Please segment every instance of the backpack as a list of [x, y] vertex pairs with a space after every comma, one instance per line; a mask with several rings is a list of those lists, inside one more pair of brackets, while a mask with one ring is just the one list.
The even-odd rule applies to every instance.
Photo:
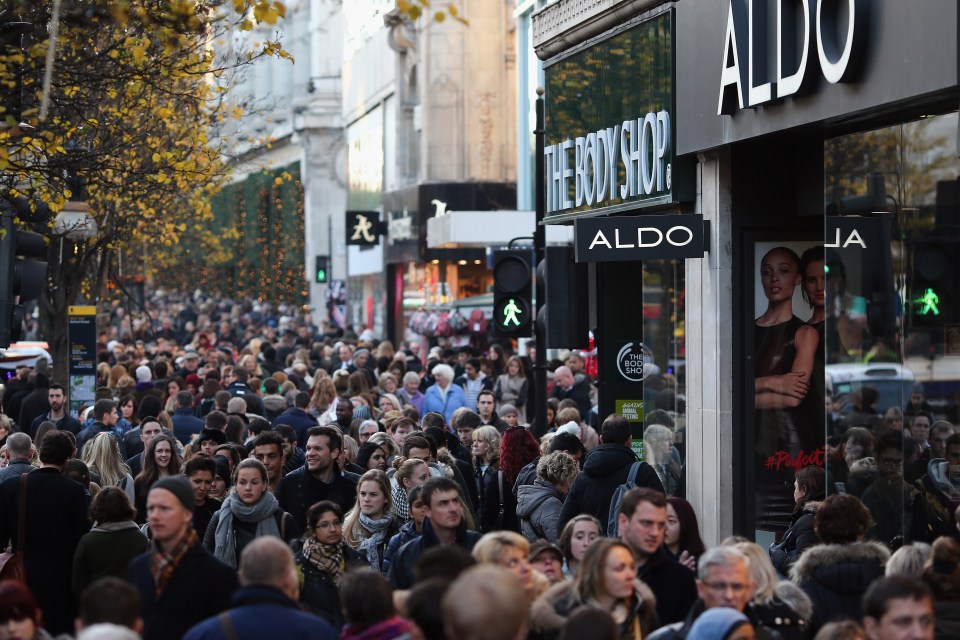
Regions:
[[484, 335], [487, 333], [488, 321], [482, 309], [475, 309], [471, 311], [468, 323], [470, 328], [470, 332], [475, 335]]
[[638, 472], [643, 462], [637, 461], [632, 464], [626, 481], [617, 487], [612, 496], [610, 502], [607, 526], [607, 537], [619, 538], [618, 525], [618, 517], [620, 513], [622, 499], [625, 493], [637, 487], [636, 480]]

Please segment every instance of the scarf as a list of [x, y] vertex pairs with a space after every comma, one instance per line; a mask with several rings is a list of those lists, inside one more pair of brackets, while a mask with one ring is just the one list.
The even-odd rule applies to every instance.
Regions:
[[315, 536], [311, 535], [304, 542], [301, 552], [306, 561], [321, 571], [329, 575], [333, 582], [338, 585], [344, 569], [343, 542], [331, 545], [321, 543]]
[[236, 494], [232, 493], [226, 497], [219, 512], [219, 520], [215, 532], [215, 557], [232, 568], [237, 568], [237, 556], [239, 551], [236, 547], [235, 525], [234, 518], [241, 522], [257, 524], [255, 537], [270, 535], [280, 538], [280, 534], [274, 514], [280, 507], [277, 498], [271, 492], [265, 492], [260, 500], [251, 506], [242, 502]]
[[380, 563], [378, 547], [385, 542], [386, 534], [393, 521], [393, 517], [391, 513], [387, 513], [383, 518], [375, 520], [370, 518], [361, 512], [359, 515], [359, 521], [361, 525], [370, 535], [361, 542], [358, 549], [362, 556], [366, 557], [368, 562], [374, 570], [380, 572]]
[[407, 639], [411, 637], [411, 627], [409, 622], [398, 616], [394, 616], [367, 626], [349, 624], [344, 626], [340, 636], [341, 640], [396, 640]]
[[164, 552], [158, 543], [154, 542], [151, 560], [151, 571], [155, 584], [155, 597], [158, 599], [172, 577], [177, 567], [185, 554], [200, 541], [194, 529], [191, 525], [185, 534], [169, 553]]
[[90, 532], [97, 532], [106, 533], [125, 530], [128, 529], [134, 529], [139, 530], [140, 528], [135, 522], [127, 520], [129, 521], [126, 521], [99, 523], [95, 523]]

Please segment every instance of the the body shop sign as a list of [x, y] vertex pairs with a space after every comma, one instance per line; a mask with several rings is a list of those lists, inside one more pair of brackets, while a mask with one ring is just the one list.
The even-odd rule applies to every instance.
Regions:
[[552, 62], [546, 68], [546, 142], [544, 152], [547, 217], [558, 220], [648, 206], [670, 204], [679, 200], [678, 179], [683, 183], [685, 176], [678, 175], [674, 157], [674, 94], [673, 9]]

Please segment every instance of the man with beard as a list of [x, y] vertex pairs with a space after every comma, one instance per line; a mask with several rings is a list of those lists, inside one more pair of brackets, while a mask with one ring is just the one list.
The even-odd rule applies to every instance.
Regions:
[[63, 386], [57, 383], [52, 383], [48, 391], [48, 400], [50, 408], [48, 412], [35, 418], [29, 428], [29, 435], [34, 439], [39, 426], [46, 420], [56, 425], [58, 429], [69, 431], [75, 435], [79, 434], [82, 428], [81, 423], [70, 415], [65, 408], [66, 398]]

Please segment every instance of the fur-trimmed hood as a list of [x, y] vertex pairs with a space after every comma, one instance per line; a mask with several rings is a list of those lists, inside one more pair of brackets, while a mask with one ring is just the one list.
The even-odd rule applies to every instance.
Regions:
[[[557, 632], [562, 629], [572, 611], [583, 604], [574, 600], [573, 580], [566, 580], [552, 586], [535, 601], [531, 607], [530, 624], [532, 629], [539, 631], [548, 631]], [[635, 582], [635, 595], [639, 610], [643, 612], [654, 611], [656, 604], [655, 595], [645, 583], [638, 579]]]
[[813, 615], [813, 606], [809, 597], [802, 589], [792, 582], [786, 581], [781, 581], [776, 586], [775, 593], [778, 599], [788, 606], [800, 616], [804, 621], [809, 623]]
[[876, 567], [883, 567], [891, 555], [887, 548], [877, 542], [858, 542], [849, 544], [825, 544], [817, 545], [806, 550], [791, 570], [791, 580], [796, 583], [812, 580], [822, 583], [832, 590], [845, 593], [865, 590], [869, 583], [875, 576]]

